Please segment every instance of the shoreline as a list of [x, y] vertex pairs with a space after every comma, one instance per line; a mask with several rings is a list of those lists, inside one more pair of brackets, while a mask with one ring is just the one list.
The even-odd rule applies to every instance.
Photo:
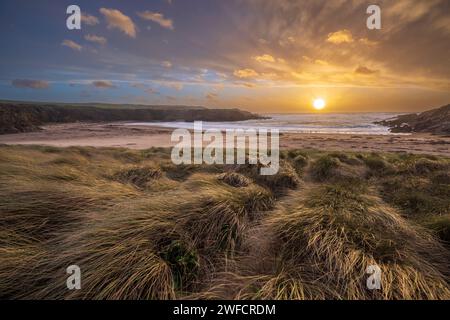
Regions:
[[[177, 144], [169, 140], [173, 128], [137, 125], [123, 125], [131, 122], [116, 122], [98, 123], [78, 122], [77, 123], [51, 124], [42, 126], [42, 131], [0, 135], [0, 144], [17, 145], [43, 145], [59, 147], [81, 146], [104, 147], [120, 147], [134, 149], [145, 149], [153, 147], [170, 147]], [[314, 133], [280, 133], [280, 149], [293, 148], [312, 149], [329, 151], [378, 152], [392, 152], [426, 154], [450, 156], [450, 137], [418, 133], [407, 135], [346, 134]]]

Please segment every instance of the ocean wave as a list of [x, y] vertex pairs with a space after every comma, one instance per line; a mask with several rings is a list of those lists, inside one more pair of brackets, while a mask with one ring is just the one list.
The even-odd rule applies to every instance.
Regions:
[[[380, 134], [387, 135], [392, 134], [387, 127], [375, 124], [373, 123], [396, 115], [389, 113], [346, 113], [343, 114], [268, 114], [269, 119], [264, 119], [230, 122], [202, 122], [202, 127], [204, 130], [213, 129], [223, 130], [230, 129], [277, 129], [282, 133], [309, 133], [344, 134]], [[193, 122], [188, 122], [178, 121], [176, 122], [140, 122], [128, 123], [128, 125], [143, 125], [173, 128], [193, 129]]]

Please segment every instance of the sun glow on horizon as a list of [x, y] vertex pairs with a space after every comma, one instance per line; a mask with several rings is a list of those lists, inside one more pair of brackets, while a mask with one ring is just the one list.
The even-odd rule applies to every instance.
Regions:
[[325, 100], [321, 98], [318, 98], [313, 101], [313, 105], [314, 109], [319, 110], [321, 110], [325, 108], [326, 104]]

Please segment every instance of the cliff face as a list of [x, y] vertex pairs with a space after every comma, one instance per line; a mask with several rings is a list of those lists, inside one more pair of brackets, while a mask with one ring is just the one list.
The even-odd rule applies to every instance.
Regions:
[[40, 125], [51, 123], [64, 123], [82, 121], [93, 121], [97, 122], [108, 121], [192, 121], [200, 120], [205, 121], [238, 121], [261, 118], [259, 116], [248, 112], [237, 109], [209, 109], [197, 107], [182, 107], [178, 106], [174, 107], [166, 106], [127, 106], [103, 105], [99, 106], [79, 105], [67, 105], [5, 102], [0, 104], [0, 134], [32, 131], [39, 130]]
[[419, 114], [410, 114], [398, 116], [397, 118], [390, 120], [386, 120], [378, 122], [379, 124], [391, 127], [391, 132], [424, 132], [438, 134], [450, 135], [450, 104], [436, 109], [423, 112]]

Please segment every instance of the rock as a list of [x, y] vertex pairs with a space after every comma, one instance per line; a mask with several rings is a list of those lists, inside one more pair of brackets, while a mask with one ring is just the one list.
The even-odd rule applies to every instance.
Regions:
[[423, 112], [419, 114], [413, 114], [401, 115], [393, 119], [389, 119], [377, 122], [375, 123], [390, 127], [391, 132], [401, 133], [418, 132], [429, 133], [443, 135], [450, 135], [450, 103], [449, 105]]

